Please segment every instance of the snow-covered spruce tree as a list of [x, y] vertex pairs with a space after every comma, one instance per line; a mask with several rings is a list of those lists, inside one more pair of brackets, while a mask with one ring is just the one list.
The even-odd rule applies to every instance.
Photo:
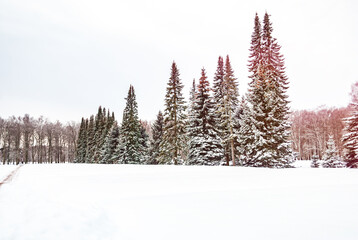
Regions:
[[253, 123], [251, 119], [253, 115], [253, 110], [252, 105], [259, 101], [256, 92], [260, 92], [258, 88], [260, 86], [256, 83], [258, 80], [258, 69], [262, 62], [262, 29], [260, 21], [258, 16], [256, 12], [254, 24], [254, 30], [251, 37], [251, 44], [250, 49], [249, 62], [248, 66], [250, 74], [249, 78], [251, 78], [247, 95], [246, 97], [247, 101], [243, 102], [242, 109], [243, 113], [241, 118], [239, 121], [241, 126], [238, 134], [238, 147], [237, 147], [240, 158], [241, 164], [245, 166], [254, 166], [254, 157], [256, 153], [255, 144], [256, 140], [256, 136], [254, 131], [254, 127]]
[[186, 121], [187, 117], [185, 112], [186, 108], [184, 98], [182, 93], [183, 85], [179, 77], [179, 71], [174, 61], [171, 68], [171, 75], [168, 82], [167, 86], [167, 90], [165, 98], [164, 125], [163, 139], [160, 145], [160, 152], [159, 163], [164, 164], [179, 164], [183, 163], [185, 159], [184, 152], [186, 148], [187, 143], [186, 132]]
[[140, 137], [139, 139], [141, 155], [141, 163], [146, 164], [149, 160], [149, 136], [142, 122], [140, 120]]
[[288, 79], [285, 72], [284, 59], [283, 55], [280, 52], [281, 46], [278, 44], [276, 39], [272, 37], [272, 33], [273, 29], [269, 17], [268, 13], [265, 13], [262, 39], [263, 49], [262, 53], [263, 55], [263, 62], [266, 79], [266, 81], [269, 87], [271, 102], [273, 105], [271, 113], [272, 114], [269, 119], [274, 118], [272, 122], [274, 138], [272, 149], [276, 149], [274, 161], [275, 162], [274, 167], [289, 167], [293, 161], [291, 143], [289, 139], [290, 137], [289, 108], [288, 104], [289, 104], [287, 92], [288, 86]]
[[315, 155], [312, 156], [311, 163], [311, 168], [319, 168], [320, 164], [319, 163], [319, 156], [315, 154]]
[[228, 127], [228, 115], [226, 111], [225, 92], [226, 88], [224, 79], [225, 75], [224, 62], [223, 58], [219, 55], [217, 69], [215, 73], [213, 84], [213, 99], [215, 110], [215, 116], [217, 120], [217, 129], [223, 145], [224, 147], [224, 152], [226, 165], [229, 165], [230, 159], [230, 146], [226, 140], [230, 133]]
[[199, 119], [195, 110], [196, 98], [197, 97], [196, 84], [195, 79], [193, 79], [192, 87], [190, 91], [189, 101], [188, 114], [187, 139], [188, 137], [188, 159], [187, 164], [191, 164], [190, 161], [199, 155], [199, 148], [197, 148], [197, 138], [200, 132], [200, 130], [199, 132], [200, 126]]
[[358, 168], [358, 82], [352, 86], [352, 90], [351, 95], [352, 99], [349, 108], [350, 106], [350, 116], [345, 119], [344, 118], [345, 126], [345, 130], [346, 134], [344, 135], [342, 139], [344, 144], [345, 152], [344, 161], [346, 162], [346, 166], [350, 168]]
[[120, 131], [117, 122], [113, 122], [112, 126], [106, 138], [102, 151], [102, 158], [100, 159], [100, 163], [105, 164], [110, 164], [117, 163], [119, 159], [119, 157], [116, 151], [119, 143], [120, 138]]
[[77, 143], [76, 156], [74, 160], [75, 163], [84, 163], [86, 158], [87, 139], [87, 137], [86, 130], [87, 132], [86, 125], [86, 120], [83, 118], [82, 118], [78, 135]]
[[327, 144], [327, 148], [324, 155], [323, 156], [323, 160], [322, 167], [325, 168], [340, 168], [344, 166], [343, 162], [342, 162], [340, 157], [338, 156], [338, 152], [337, 152], [333, 137], [334, 136], [330, 135]]
[[98, 163], [101, 161], [102, 155], [103, 146], [105, 142], [108, 133], [106, 129], [107, 127], [107, 122], [108, 120], [106, 114], [106, 109], [100, 106], [98, 110], [98, 112], [95, 118], [95, 135], [96, 143], [94, 152], [93, 161], [94, 163]]
[[276, 168], [289, 167], [292, 160], [291, 155], [289, 137], [288, 111], [289, 111], [286, 92], [287, 88], [287, 78], [284, 72], [284, 64], [282, 55], [279, 53], [280, 47], [271, 36], [272, 29], [268, 14], [266, 12], [264, 22], [264, 26], [261, 39], [260, 38], [261, 31], [258, 16], [255, 17], [255, 25], [251, 43], [250, 53], [249, 68], [251, 81], [249, 84], [249, 89], [247, 99], [249, 104], [248, 109], [244, 109], [241, 125], [242, 130], [239, 135], [239, 151], [243, 154], [243, 158], [244, 165], [260, 167], [271, 167]]
[[121, 135], [119, 146], [120, 150], [119, 163], [126, 164], [138, 164], [141, 162], [142, 154], [140, 141], [141, 135], [141, 128], [140, 123], [138, 118], [138, 114], [136, 98], [133, 86], [131, 85], [129, 89], [128, 95], [126, 99], [126, 106], [123, 113], [123, 118], [121, 127], [120, 132], [120, 137]]
[[196, 97], [194, 98], [192, 117], [191, 121], [195, 123], [190, 129], [194, 133], [189, 134], [190, 138], [189, 151], [188, 164], [193, 165], [219, 165], [219, 164], [223, 157], [223, 150], [220, 138], [216, 129], [215, 109], [210, 94], [210, 88], [205, 71], [205, 69], [202, 69], [201, 76], [197, 88]]
[[159, 160], [158, 161], [159, 155], [159, 147], [162, 140], [163, 135], [164, 121], [163, 115], [161, 111], [158, 112], [157, 118], [153, 124], [152, 127], [152, 138], [150, 139], [149, 156], [148, 164], [158, 164]]
[[89, 120], [87, 132], [87, 140], [86, 157], [85, 162], [88, 163], [92, 163], [92, 160], [94, 156], [94, 153], [96, 144], [95, 133], [95, 128], [94, 117], [95, 116], [91, 115]]
[[236, 165], [234, 145], [235, 145], [236, 137], [234, 133], [234, 115], [237, 109], [239, 100], [238, 99], [239, 95], [238, 90], [238, 85], [237, 80], [234, 75], [234, 72], [231, 66], [230, 60], [228, 55], [227, 55], [224, 68], [225, 73], [224, 78], [224, 85], [223, 89], [224, 99], [224, 106], [223, 113], [220, 120], [219, 127], [221, 124], [222, 133], [224, 133], [223, 140], [226, 151], [226, 153], [230, 155], [231, 159], [232, 165]]

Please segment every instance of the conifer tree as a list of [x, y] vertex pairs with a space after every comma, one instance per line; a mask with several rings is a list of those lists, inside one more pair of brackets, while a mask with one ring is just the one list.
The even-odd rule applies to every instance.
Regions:
[[101, 152], [105, 139], [106, 136], [104, 135], [106, 122], [106, 115], [105, 108], [101, 109], [103, 108], [100, 106], [99, 107], [98, 112], [95, 118], [95, 137], [94, 135], [95, 140], [94, 151], [93, 149], [94, 154], [93, 157], [92, 162], [97, 163], [100, 161], [101, 156]]
[[192, 118], [190, 124], [190, 134], [188, 163], [194, 165], [218, 165], [223, 157], [223, 150], [220, 139], [216, 129], [215, 109], [210, 94], [210, 89], [206, 74], [204, 69], [202, 69], [201, 77], [197, 88], [196, 97], [193, 98], [193, 91], [195, 94], [195, 89], [192, 89], [191, 99], [194, 100], [191, 116]]
[[161, 143], [163, 136], [164, 120], [163, 115], [161, 111], [159, 111], [156, 121], [153, 123], [152, 128], [152, 137], [150, 141], [150, 148], [149, 153], [150, 157], [148, 163], [149, 164], [158, 164], [159, 162], [158, 157], [159, 159], [159, 147]]
[[315, 154], [315, 155], [312, 156], [311, 163], [311, 168], [319, 168], [319, 164], [318, 159], [319, 161], [319, 156]]
[[346, 166], [350, 168], [358, 168], [358, 82], [352, 86], [352, 90], [351, 95], [352, 99], [350, 105], [350, 116], [345, 119], [345, 130], [346, 134], [344, 135], [342, 139], [344, 144], [345, 152], [344, 161], [346, 162]]
[[164, 126], [163, 140], [160, 145], [160, 155], [159, 162], [163, 164], [178, 164], [184, 162], [184, 158], [183, 153], [186, 147], [186, 121], [187, 117], [185, 112], [186, 110], [184, 98], [182, 93], [183, 85], [179, 76], [179, 71], [174, 61], [171, 68], [171, 75], [167, 87], [167, 92], [165, 98]]
[[224, 81], [224, 112], [221, 119], [221, 122], [224, 129], [224, 137], [223, 139], [226, 146], [226, 152], [230, 152], [232, 164], [236, 165], [235, 159], [234, 146], [236, 141], [233, 128], [234, 128], [234, 115], [236, 110], [238, 106], [238, 95], [239, 97], [237, 79], [235, 78], [233, 69], [232, 69], [230, 61], [228, 54], [225, 63], [225, 69], [224, 67], [225, 72]]
[[280, 47], [272, 36], [272, 27], [269, 20], [269, 16], [266, 12], [264, 20], [264, 26], [260, 40], [260, 23], [256, 14], [254, 31], [251, 42], [249, 68], [251, 81], [249, 85], [249, 92], [247, 98], [249, 107], [243, 111], [243, 117], [239, 139], [240, 145], [239, 150], [244, 156], [243, 161], [245, 165], [261, 167], [273, 167], [278, 168], [290, 166], [291, 159], [290, 158], [291, 152], [289, 140], [288, 108], [288, 104], [286, 92], [288, 85], [287, 78], [284, 72], [284, 64], [282, 55], [279, 53]]
[[86, 157], [85, 162], [88, 163], [92, 163], [93, 161], [94, 153], [96, 144], [95, 133], [95, 126], [94, 117], [95, 116], [91, 115], [89, 120], [87, 132], [87, 140]]
[[327, 148], [324, 155], [323, 156], [323, 162], [322, 167], [325, 168], [339, 168], [343, 167], [343, 163], [338, 155], [335, 145], [334, 140], [332, 135], [330, 135], [327, 144]]
[[102, 151], [102, 158], [100, 159], [100, 163], [105, 164], [110, 164], [117, 163], [119, 159], [119, 157], [116, 151], [119, 143], [120, 137], [120, 131], [117, 122], [114, 122], [106, 138]]
[[149, 160], [149, 136], [142, 122], [140, 120], [140, 136], [139, 141], [140, 145], [141, 157], [141, 163], [147, 163]]
[[140, 123], [138, 118], [138, 114], [136, 98], [133, 86], [131, 84], [126, 101], [126, 106], [123, 113], [123, 119], [120, 132], [121, 138], [121, 142], [119, 143], [120, 153], [119, 163], [130, 164], [136, 164], [140, 163], [142, 157], [140, 140], [141, 134], [140, 130], [141, 128]]
[[76, 158], [74, 160], [75, 163], [83, 163], [85, 162], [86, 154], [87, 141], [86, 126], [86, 122], [84, 118], [82, 118], [78, 135], [77, 144], [76, 154]]
[[291, 144], [289, 140], [290, 135], [290, 125], [288, 120], [289, 114], [289, 104], [287, 92], [288, 86], [288, 79], [285, 73], [284, 58], [280, 52], [281, 46], [277, 43], [276, 39], [272, 37], [272, 25], [270, 21], [268, 13], [265, 13], [264, 19], [263, 36], [262, 35], [263, 43], [263, 71], [265, 72], [266, 82], [268, 86], [270, 101], [272, 108], [271, 114], [268, 118], [269, 122], [272, 118], [272, 131], [273, 140], [271, 148], [275, 153], [274, 161], [277, 163], [273, 164], [277, 167], [287, 167], [293, 161], [291, 155], [292, 155]]

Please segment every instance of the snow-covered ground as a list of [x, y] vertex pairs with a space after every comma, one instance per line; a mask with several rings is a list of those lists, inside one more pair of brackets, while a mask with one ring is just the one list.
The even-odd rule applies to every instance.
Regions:
[[113, 165], [45, 164], [43, 165], [28, 165], [21, 167], [12, 182], [2, 185], [0, 189], [0, 239], [9, 240], [74, 239], [78, 240], [107, 239], [152, 239], [159, 240], [216, 239], [299, 240], [358, 239], [358, 171], [350, 169], [311, 169], [307, 168], [285, 169], [270, 169], [227, 167]]
[[4, 179], [14, 170], [19, 166], [15, 165], [4, 165], [0, 164], [0, 183], [3, 182]]

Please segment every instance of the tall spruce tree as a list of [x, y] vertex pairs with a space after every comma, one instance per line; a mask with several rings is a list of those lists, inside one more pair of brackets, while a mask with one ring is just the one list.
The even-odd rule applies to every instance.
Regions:
[[86, 120], [83, 118], [82, 118], [78, 135], [77, 143], [76, 156], [74, 160], [75, 163], [84, 163], [86, 158], [87, 139], [87, 137], [86, 130], [87, 132], [86, 125]]
[[141, 133], [141, 128], [140, 123], [138, 118], [138, 114], [136, 98], [133, 86], [131, 85], [129, 89], [128, 95], [126, 99], [126, 106], [123, 113], [123, 119], [120, 131], [121, 139], [119, 146], [120, 150], [119, 163], [128, 164], [138, 164], [141, 162], [142, 154], [140, 141]]
[[235, 146], [236, 137], [234, 133], [234, 115], [238, 106], [238, 98], [239, 96], [237, 79], [235, 78], [233, 69], [232, 69], [229, 57], [227, 54], [224, 70], [225, 71], [224, 80], [224, 111], [221, 120], [222, 129], [224, 129], [224, 136], [223, 138], [227, 155], [230, 154], [231, 158], [232, 165], [236, 165], [235, 157], [234, 144]]
[[158, 112], [157, 118], [153, 124], [152, 127], [152, 137], [150, 141], [149, 155], [150, 155], [149, 159], [148, 164], [158, 164], [159, 162], [159, 147], [161, 143], [163, 136], [164, 124], [164, 120], [163, 115], [161, 111]]
[[191, 111], [190, 128], [189, 127], [190, 132], [188, 164], [195, 165], [218, 165], [223, 157], [223, 150], [219, 136], [216, 127], [215, 108], [210, 95], [210, 88], [205, 71], [205, 69], [202, 69], [201, 76], [197, 88], [197, 92], [195, 92], [195, 88], [192, 89], [191, 98], [194, 102], [190, 104], [192, 107]]
[[187, 142], [186, 133], [186, 108], [184, 98], [182, 93], [183, 85], [179, 76], [179, 71], [175, 62], [173, 62], [171, 69], [171, 74], [167, 86], [167, 90], [165, 98], [164, 126], [163, 140], [160, 145], [160, 155], [159, 162], [162, 164], [176, 164], [183, 163], [185, 159], [184, 158], [183, 153], [185, 150]]
[[275, 151], [274, 158], [274, 167], [288, 167], [293, 160], [292, 157], [292, 153], [291, 144], [289, 140], [290, 136], [289, 109], [288, 103], [289, 104], [287, 92], [288, 86], [288, 79], [285, 73], [284, 59], [282, 54], [280, 52], [281, 46], [278, 44], [276, 39], [272, 37], [272, 32], [273, 30], [268, 13], [265, 13], [264, 19], [263, 36], [262, 35], [263, 43], [263, 62], [266, 80], [270, 92], [269, 95], [272, 108], [271, 114], [268, 119], [272, 119], [273, 141], [271, 148], [271, 150]]
[[103, 133], [105, 133], [106, 123], [106, 112], [104, 107], [103, 110], [101, 106], [99, 106], [97, 116], [96, 114], [95, 121], [95, 140], [94, 151], [93, 149], [94, 155], [92, 161], [92, 162], [97, 163], [100, 161], [102, 148], [105, 141], [106, 135]]
[[95, 116], [91, 115], [89, 120], [87, 132], [87, 140], [86, 157], [85, 162], [88, 163], [93, 163], [94, 153], [96, 144], [95, 133], [95, 124], [94, 117]]
[[291, 161], [290, 157], [291, 153], [290, 149], [288, 115], [289, 111], [286, 91], [288, 87], [288, 82], [284, 70], [284, 63], [282, 55], [279, 53], [280, 47], [272, 36], [272, 27], [269, 19], [269, 15], [266, 12], [264, 20], [264, 26], [261, 37], [260, 25], [257, 14], [255, 17], [255, 26], [251, 41], [249, 67], [251, 81], [249, 85], [248, 102], [250, 106], [243, 111], [242, 129], [239, 135], [239, 151], [243, 154], [243, 158], [244, 165], [263, 167], [276, 167], [274, 168], [288, 167]]
[[224, 150], [226, 165], [229, 165], [230, 159], [230, 153], [229, 146], [225, 140], [229, 134], [227, 127], [228, 115], [226, 114], [225, 95], [225, 87], [224, 76], [225, 78], [224, 61], [220, 55], [218, 59], [217, 69], [215, 73], [213, 84], [213, 98], [215, 109], [215, 116], [218, 124], [217, 125], [218, 132], [224, 146]]

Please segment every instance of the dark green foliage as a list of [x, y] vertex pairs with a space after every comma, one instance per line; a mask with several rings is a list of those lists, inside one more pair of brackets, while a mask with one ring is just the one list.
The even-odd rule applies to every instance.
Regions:
[[280, 47], [272, 36], [272, 27], [269, 19], [269, 15], [265, 13], [264, 24], [262, 35], [260, 30], [261, 26], [259, 23], [258, 16], [255, 17], [255, 25], [251, 43], [249, 66], [250, 76], [252, 80], [249, 85], [249, 90], [247, 98], [249, 105], [243, 109], [243, 116], [241, 122], [241, 128], [239, 136], [239, 151], [244, 165], [260, 167], [273, 167], [278, 168], [285, 167], [289, 167], [290, 163], [291, 148], [289, 140], [290, 136], [288, 118], [289, 111], [286, 91], [288, 87], [288, 82], [284, 70], [284, 63], [282, 55], [279, 53]]
[[159, 155], [160, 151], [159, 147], [161, 143], [163, 136], [164, 120], [163, 115], [161, 111], [159, 111], [156, 121], [153, 123], [152, 128], [152, 137], [150, 141], [149, 157], [148, 164], [158, 164], [159, 162]]
[[107, 136], [103, 147], [102, 154], [103, 157], [101, 158], [100, 163], [106, 164], [110, 164], [117, 163], [119, 159], [119, 155], [117, 153], [117, 149], [119, 144], [120, 136], [120, 131], [117, 122], [113, 122], [115, 123], [112, 123], [112, 126]]
[[82, 118], [80, 127], [78, 135], [77, 144], [76, 156], [74, 160], [75, 163], [84, 163], [86, 159], [87, 138], [87, 127], [88, 121], [83, 118]]
[[311, 168], [319, 168], [320, 164], [319, 163], [319, 156], [315, 154], [315, 155], [312, 156], [311, 163]]
[[143, 156], [142, 152], [142, 148], [140, 140], [141, 138], [141, 128], [140, 123], [138, 118], [138, 114], [136, 98], [133, 86], [131, 85], [126, 99], [127, 103], [123, 113], [123, 119], [120, 131], [121, 139], [119, 146], [120, 150], [119, 163], [126, 164], [136, 164], [140, 163]]
[[185, 111], [186, 110], [184, 98], [182, 93], [183, 85], [179, 77], [179, 71], [174, 61], [171, 70], [171, 75], [167, 87], [167, 92], [165, 98], [164, 125], [164, 130], [163, 139], [160, 145], [160, 155], [159, 162], [162, 164], [178, 164], [184, 162], [185, 158], [184, 153], [187, 144], [186, 131], [186, 121], [187, 117]]
[[206, 74], [204, 69], [202, 69], [202, 74], [197, 87], [197, 92], [192, 88], [191, 99], [194, 99], [194, 103], [191, 103], [192, 108], [190, 113], [189, 144], [189, 149], [188, 164], [195, 165], [218, 165], [223, 157], [223, 148], [221, 144], [220, 138], [217, 132], [216, 127], [215, 109], [210, 94], [210, 88], [209, 83], [207, 80]]

